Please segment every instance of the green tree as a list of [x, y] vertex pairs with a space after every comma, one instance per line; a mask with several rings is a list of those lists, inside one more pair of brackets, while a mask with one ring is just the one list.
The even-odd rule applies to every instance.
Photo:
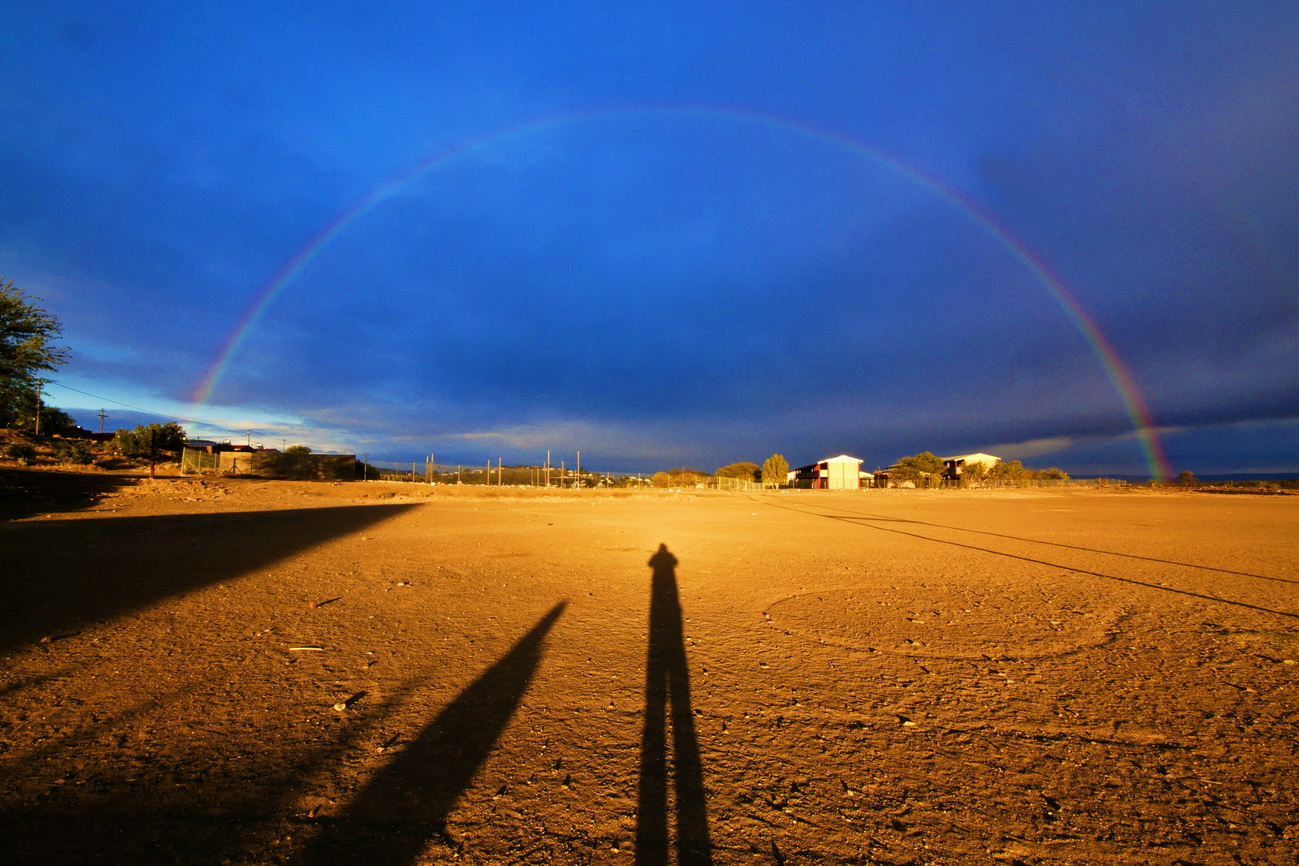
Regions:
[[978, 486], [984, 482], [987, 477], [989, 472], [989, 468], [988, 464], [977, 461], [976, 462], [963, 464], [961, 468], [961, 486], [965, 487]]
[[1057, 467], [1050, 467], [1033, 473], [1038, 480], [1053, 481], [1067, 481], [1070, 477], [1067, 472]]
[[750, 462], [737, 462], [717, 469], [714, 475], [718, 477], [754, 480], [758, 480], [760, 475], [760, 469], [757, 464]]
[[39, 432], [43, 437], [62, 433], [76, 426], [75, 420], [60, 409], [43, 404], [39, 399], [36, 391], [30, 391], [20, 399], [21, 406], [14, 419], [13, 426], [24, 430], [36, 432], [37, 428], [36, 417], [39, 406]]
[[78, 440], [61, 440], [55, 448], [55, 457], [66, 462], [85, 465], [93, 463], [95, 454], [85, 442]]
[[151, 444], [161, 451], [177, 451], [183, 448], [187, 435], [184, 429], [177, 422], [169, 422], [162, 424], [140, 425], [131, 430], [119, 429], [115, 434], [113, 442], [116, 449], [120, 454], [130, 457], [141, 457], [150, 455]]
[[928, 451], [902, 457], [888, 472], [893, 479], [917, 482], [924, 480], [934, 479], [932, 483], [937, 484], [946, 466], [940, 457]]
[[787, 460], [781, 455], [777, 453], [772, 455], [764, 461], [761, 472], [763, 484], [778, 487], [787, 483], [789, 466]]
[[295, 444], [294, 446], [290, 446], [285, 450], [284, 454], [288, 456], [300, 457], [309, 455], [312, 453], [312, 449], [308, 446], [299, 444]]
[[67, 349], [53, 345], [60, 333], [58, 320], [33, 303], [39, 299], [26, 295], [10, 281], [0, 281], [0, 426], [8, 427], [14, 425], [24, 405], [33, 404], [40, 388], [39, 372], [52, 370], [67, 360]]
[[1028, 472], [1019, 460], [998, 462], [989, 470], [989, 480], [1000, 486], [1023, 486]]
[[1192, 471], [1186, 470], [1188, 471], [1183, 471], [1178, 474], [1178, 483], [1184, 486], [1194, 486], [1199, 484], [1199, 480]]

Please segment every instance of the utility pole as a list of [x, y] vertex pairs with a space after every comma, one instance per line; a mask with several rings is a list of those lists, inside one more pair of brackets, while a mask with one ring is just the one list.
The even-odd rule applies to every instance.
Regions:
[[99, 414], [98, 412], [98, 417], [100, 418], [101, 424], [100, 434], [102, 435], [104, 432], [104, 423], [107, 416], [103, 408], [102, 407]]
[[576, 452], [577, 458], [576, 474], [577, 476], [577, 486], [582, 487], [581, 468], [581, 454], [580, 450]]
[[250, 430], [246, 430], [247, 441], [247, 445], [251, 448], [251, 432]]

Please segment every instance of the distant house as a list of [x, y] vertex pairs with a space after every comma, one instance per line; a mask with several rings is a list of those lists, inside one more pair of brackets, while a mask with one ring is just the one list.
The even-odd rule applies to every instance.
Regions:
[[998, 457], [983, 453], [972, 454], [941, 458], [946, 466], [942, 477], [952, 480], [958, 480], [963, 473], [966, 466], [981, 464], [988, 470], [1002, 460]]
[[789, 474], [789, 482], [792, 487], [815, 489], [859, 489], [862, 485], [863, 475], [869, 478], [871, 473], [863, 473], [860, 468], [863, 460], [846, 455], [841, 455], [791, 470]]
[[78, 424], [53, 435], [59, 438], [70, 439], [77, 439], [104, 442], [112, 441], [114, 437], [114, 433], [99, 433], [82, 428]]

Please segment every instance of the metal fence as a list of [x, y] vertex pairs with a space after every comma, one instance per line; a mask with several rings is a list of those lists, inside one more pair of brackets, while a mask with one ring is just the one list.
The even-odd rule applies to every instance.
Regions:
[[428, 461], [391, 461], [362, 458], [358, 463], [356, 479], [411, 483], [556, 488], [635, 487], [649, 484], [648, 480], [634, 474], [601, 472], [584, 469], [578, 470], [562, 465], [558, 467], [541, 465], [506, 466], [500, 461], [475, 465], [453, 464], [438, 464]]
[[220, 455], [216, 453], [210, 453], [206, 450], [194, 448], [183, 448], [182, 453], [180, 470], [182, 474], [192, 473], [199, 474], [206, 472], [217, 472], [220, 467]]

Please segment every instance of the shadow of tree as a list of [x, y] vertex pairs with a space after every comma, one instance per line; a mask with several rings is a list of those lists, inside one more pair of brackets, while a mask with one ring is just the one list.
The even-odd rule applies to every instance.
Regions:
[[231, 579], [334, 538], [345, 536], [393, 517], [414, 506], [394, 504], [268, 511], [40, 521], [0, 526], [0, 539], [4, 552], [4, 572], [0, 580], [0, 650], [75, 631], [87, 622], [106, 620], [172, 596]]
[[668, 825], [668, 718], [671, 728], [675, 804], [676, 858], [677, 864], [710, 864], [712, 860], [702, 765], [695, 729], [684, 640], [682, 615], [675, 572], [678, 561], [663, 543], [649, 561], [652, 572], [651, 597], [645, 696], [645, 711], [639, 782], [635, 863], [640, 864], [667, 864], [672, 859]]
[[446, 818], [489, 754], [514, 713], [539, 664], [545, 636], [567, 606], [561, 601], [518, 641], [510, 651], [487, 670], [438, 715], [397, 758], [376, 775], [338, 818], [329, 822], [295, 862], [301, 864], [374, 864], [378, 866], [401, 866], [415, 862], [430, 838], [443, 835]]
[[99, 499], [120, 489], [137, 483], [137, 479], [118, 475], [95, 474], [87, 472], [62, 472], [54, 470], [20, 469], [0, 469], [0, 521], [15, 520], [41, 513], [58, 513], [78, 510], [93, 506]]

